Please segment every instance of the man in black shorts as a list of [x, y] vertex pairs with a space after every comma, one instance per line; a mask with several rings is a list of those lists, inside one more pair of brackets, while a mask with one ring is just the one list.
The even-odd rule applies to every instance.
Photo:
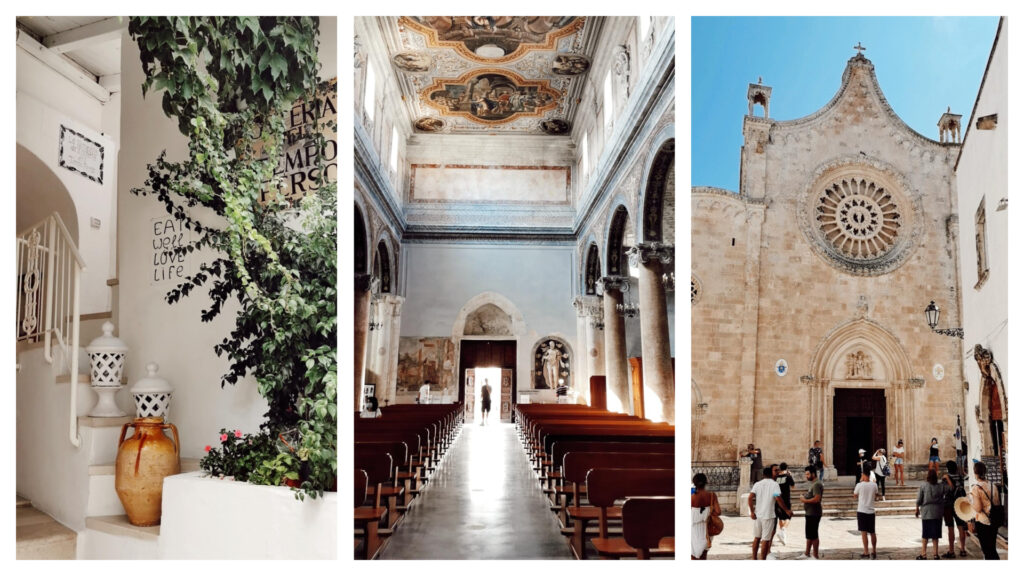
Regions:
[[801, 497], [805, 513], [805, 536], [806, 542], [804, 555], [800, 559], [819, 558], [819, 526], [823, 513], [822, 505], [823, 485], [817, 475], [817, 468], [813, 466], [806, 466], [805, 471], [805, 478], [809, 483], [808, 491]]
[[967, 523], [960, 519], [954, 512], [954, 505], [957, 498], [966, 496], [966, 490], [963, 476], [959, 474], [959, 467], [957, 462], [951, 460], [946, 463], [947, 473], [941, 480], [948, 486], [944, 504], [944, 521], [948, 534], [949, 551], [941, 557], [949, 559], [956, 557], [955, 548], [955, 531], [959, 531], [960, 543], [959, 557], [966, 557]]
[[486, 424], [491, 407], [491, 388], [487, 380], [485, 378], [484, 384], [481, 390], [481, 426]]

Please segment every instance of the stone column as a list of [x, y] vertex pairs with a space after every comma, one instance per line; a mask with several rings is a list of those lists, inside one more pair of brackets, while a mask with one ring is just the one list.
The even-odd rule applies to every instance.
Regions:
[[674, 377], [672, 368], [666, 295], [662, 277], [663, 270], [671, 270], [674, 246], [657, 242], [639, 244], [627, 250], [631, 263], [639, 268], [639, 306], [641, 325], [643, 380], [644, 387], [654, 393], [662, 403], [660, 415], [644, 406], [644, 413], [647, 418], [656, 421], [663, 421], [674, 424], [675, 417], [674, 402]]
[[378, 392], [378, 400], [382, 403], [386, 399], [390, 405], [396, 403], [397, 385], [397, 375], [399, 338], [400, 338], [401, 307], [404, 302], [404, 297], [389, 294], [383, 297], [377, 306], [382, 312], [380, 316], [381, 327], [380, 348], [377, 352], [379, 365], [380, 390]]
[[355, 274], [354, 313], [354, 397], [355, 401], [354, 406], [356, 411], [361, 410], [361, 395], [365, 374], [365, 366], [369, 317], [371, 276], [367, 274]]
[[579, 342], [577, 353], [578, 360], [577, 365], [578, 377], [573, 380], [578, 393], [587, 398], [589, 404], [589, 382], [591, 376], [605, 374], [604, 356], [603, 305], [601, 297], [597, 296], [580, 296], [575, 298], [573, 303], [577, 313], [577, 327]]
[[609, 404], [609, 410], [632, 414], [628, 363], [627, 359], [625, 319], [617, 310], [617, 305], [622, 304], [624, 300], [624, 294], [629, 288], [629, 278], [621, 276], [608, 276], [601, 279], [604, 294], [603, 299], [605, 326], [604, 334], [605, 354], [605, 373]]

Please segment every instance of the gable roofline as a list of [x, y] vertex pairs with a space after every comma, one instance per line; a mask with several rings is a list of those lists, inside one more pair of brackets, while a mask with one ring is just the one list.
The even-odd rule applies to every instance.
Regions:
[[796, 128], [816, 121], [830, 113], [844, 97], [849, 88], [854, 68], [863, 68], [867, 73], [871, 89], [883, 111], [891, 120], [907, 134], [925, 143], [941, 148], [958, 147], [958, 143], [943, 143], [932, 139], [918, 132], [910, 126], [896, 113], [888, 102], [881, 88], [875, 73], [873, 63], [863, 55], [859, 53], [849, 59], [843, 73], [841, 85], [836, 93], [829, 102], [815, 112], [800, 118], [783, 121], [773, 121], [773, 128], [785, 129]]

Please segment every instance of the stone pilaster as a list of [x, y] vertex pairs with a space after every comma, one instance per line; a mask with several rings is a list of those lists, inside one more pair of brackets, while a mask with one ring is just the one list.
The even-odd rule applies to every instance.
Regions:
[[573, 303], [577, 313], [577, 323], [578, 341], [582, 346], [577, 351], [577, 373], [581, 376], [575, 379], [575, 384], [577, 391], [589, 400], [589, 382], [591, 376], [605, 374], [603, 315], [603, 303], [601, 297], [595, 296], [579, 296], [574, 299]]
[[638, 303], [640, 312], [643, 368], [643, 379], [645, 398], [649, 397], [647, 391], [653, 392], [662, 404], [660, 413], [644, 405], [644, 414], [648, 419], [674, 423], [674, 377], [672, 368], [666, 295], [662, 277], [663, 272], [672, 269], [674, 247], [663, 242], [639, 243], [627, 251], [631, 264], [639, 267], [639, 294]]
[[379, 321], [381, 325], [376, 358], [378, 363], [376, 372], [379, 378], [378, 391], [378, 400], [383, 404], [386, 399], [388, 404], [394, 404], [396, 400], [398, 356], [401, 316], [401, 308], [404, 301], [404, 297], [387, 294], [378, 301]]
[[370, 274], [355, 274], [354, 304], [354, 388], [355, 410], [361, 410], [361, 394], [365, 376], [366, 354], [368, 331], [369, 313], [371, 294], [370, 295], [371, 278]]
[[622, 304], [624, 300], [624, 294], [629, 288], [629, 278], [620, 276], [607, 276], [600, 280], [604, 292], [603, 301], [605, 328], [604, 333], [605, 355], [605, 373], [609, 410], [633, 414], [631, 399], [626, 343], [625, 319], [617, 310], [617, 305]]

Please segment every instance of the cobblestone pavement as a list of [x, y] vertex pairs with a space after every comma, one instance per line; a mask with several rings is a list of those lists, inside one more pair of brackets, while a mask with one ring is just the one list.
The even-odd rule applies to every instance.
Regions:
[[[913, 516], [878, 516], [876, 520], [877, 541], [877, 560], [895, 560], [915, 559], [920, 552], [921, 521]], [[830, 560], [836, 559], [859, 560], [863, 549], [855, 518], [826, 518], [821, 521], [819, 529], [821, 559]], [[723, 533], [715, 537], [707, 559], [750, 559], [753, 536], [753, 521], [748, 517], [722, 516], [725, 527]], [[782, 546], [777, 537], [772, 547], [772, 553], [780, 560], [798, 559], [803, 553], [806, 542], [804, 538], [804, 518], [796, 517], [787, 526], [787, 545]], [[982, 559], [983, 555], [975, 537], [968, 535], [967, 549], [968, 557], [958, 557], [954, 560]], [[943, 526], [943, 537], [939, 544], [940, 555], [948, 551], [947, 531]], [[1006, 541], [999, 539], [996, 544], [1002, 560], [1007, 558]], [[928, 559], [932, 559], [932, 548], [929, 542]], [[955, 549], [959, 552], [959, 541]]]

